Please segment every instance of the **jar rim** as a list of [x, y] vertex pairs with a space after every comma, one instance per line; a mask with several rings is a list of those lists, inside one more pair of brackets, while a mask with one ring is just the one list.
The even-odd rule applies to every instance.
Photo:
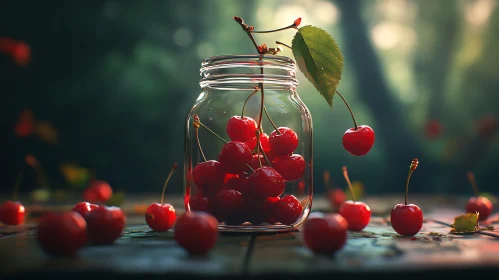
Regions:
[[242, 54], [240, 55], [220, 55], [209, 57], [203, 60], [202, 60], [201, 64], [202, 66], [206, 66], [213, 63], [222, 61], [226, 60], [239, 59], [261, 59], [265, 61], [273, 61], [279, 63], [287, 64], [291, 64], [293, 68], [297, 65], [294, 59], [286, 56], [274, 55], [249, 54]]

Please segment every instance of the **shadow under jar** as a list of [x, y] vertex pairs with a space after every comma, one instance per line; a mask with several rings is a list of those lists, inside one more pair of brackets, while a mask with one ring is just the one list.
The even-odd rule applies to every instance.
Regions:
[[[219, 231], [246, 232], [281, 232], [294, 230], [304, 222], [308, 216], [312, 205], [313, 187], [313, 144], [312, 119], [309, 111], [296, 92], [298, 82], [295, 76], [296, 66], [294, 59], [280, 56], [241, 55], [214, 56], [202, 61], [200, 86], [202, 90], [188, 114], [186, 121], [184, 171], [184, 201], [186, 211], [204, 211], [213, 214], [219, 222]], [[264, 101], [262, 107], [262, 88]], [[260, 129], [257, 128], [261, 117]]]

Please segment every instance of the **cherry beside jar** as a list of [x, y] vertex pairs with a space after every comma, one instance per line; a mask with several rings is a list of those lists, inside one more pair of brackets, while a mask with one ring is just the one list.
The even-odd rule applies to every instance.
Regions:
[[212, 214], [218, 219], [220, 231], [246, 232], [281, 232], [294, 230], [304, 222], [309, 214], [312, 205], [313, 181], [313, 144], [312, 119], [309, 111], [297, 94], [296, 64], [294, 60], [283, 56], [251, 55], [229, 55], [212, 57], [202, 61], [200, 86], [202, 90], [188, 114], [186, 120], [184, 162], [184, 201], [186, 211], [204, 211]]

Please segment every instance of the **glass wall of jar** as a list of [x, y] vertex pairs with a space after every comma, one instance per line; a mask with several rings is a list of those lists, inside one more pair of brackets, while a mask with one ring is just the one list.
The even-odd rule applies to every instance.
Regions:
[[279, 232], [293, 230], [305, 221], [311, 209], [313, 188], [313, 144], [312, 119], [309, 111], [297, 93], [296, 65], [293, 59], [281, 56], [239, 55], [210, 57], [202, 62], [200, 86], [202, 90], [188, 114], [186, 121], [184, 165], [184, 199], [186, 211], [204, 211], [213, 214], [219, 222], [219, 230], [249, 232], [270, 231]]

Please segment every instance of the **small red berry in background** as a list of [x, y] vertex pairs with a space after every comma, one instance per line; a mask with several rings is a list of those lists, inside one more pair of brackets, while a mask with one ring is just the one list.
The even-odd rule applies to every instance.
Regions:
[[41, 218], [37, 227], [37, 240], [42, 249], [47, 253], [50, 254], [66, 256], [72, 256], [76, 254], [78, 250], [86, 244], [87, 240], [87, 225], [83, 217], [74, 211], [70, 211], [63, 213], [51, 213], [46, 215]]
[[483, 138], [492, 138], [496, 132], [497, 130], [497, 122], [496, 118], [492, 115], [487, 115], [480, 119], [477, 124], [477, 128], [479, 135]]
[[398, 204], [392, 209], [391, 214], [391, 223], [392, 227], [395, 231], [401, 235], [406, 236], [412, 236], [416, 234], [421, 230], [423, 223], [423, 213], [420, 208], [416, 205], [412, 204], [408, 204], [408, 189], [410, 178], [413, 172], [420, 163], [416, 157], [411, 163], [406, 183], [405, 200], [405, 204]]
[[101, 180], [93, 180], [90, 184], [84, 191], [83, 195], [83, 199], [91, 203], [104, 203], [110, 199], [112, 197], [113, 191], [111, 187], [108, 182]]
[[95, 244], [111, 244], [120, 237], [124, 229], [125, 223], [125, 217], [123, 211], [118, 207], [111, 207], [99, 206], [98, 208], [86, 214], [86, 219], [85, 219], [87, 223], [88, 237], [91, 242]]
[[270, 134], [269, 139], [270, 147], [271, 151], [272, 151], [278, 155], [290, 155], [295, 151], [298, 146], [298, 137], [296, 133], [290, 128], [286, 127], [280, 127], [276, 130], [275, 130]]
[[10, 201], [6, 201], [1, 205], [0, 206], [0, 221], [5, 224], [8, 225], [19, 225], [24, 223], [25, 216], [26, 212], [25, 207], [19, 202], [12, 201], [8, 200]]
[[348, 223], [340, 214], [324, 214], [319, 212], [315, 212], [310, 215], [303, 227], [303, 241], [308, 248], [315, 253], [322, 254], [332, 254], [340, 250], [346, 244], [347, 236]]
[[434, 119], [427, 122], [424, 128], [424, 133], [427, 138], [431, 140], [433, 140], [438, 138], [441, 136], [443, 128], [442, 127], [441, 123], [437, 120]]
[[342, 204], [347, 200], [347, 196], [343, 190], [338, 188], [335, 189], [328, 192], [328, 198], [330, 202], [334, 209], [339, 210]]
[[84, 218], [85, 218], [87, 213], [96, 209], [99, 207], [98, 205], [89, 203], [87, 202], [80, 202], [74, 206], [72, 210], [78, 213]]
[[347, 169], [344, 165], [343, 169], [343, 174], [348, 185], [352, 196], [352, 200], [347, 201], [342, 204], [339, 210], [339, 214], [344, 217], [347, 221], [349, 226], [349, 230], [356, 231], [360, 231], [364, 229], [368, 224], [370, 220], [371, 215], [371, 211], [369, 206], [362, 202], [355, 201], [355, 196], [351, 182], [348, 175]]
[[295, 223], [299, 219], [302, 214], [303, 208], [300, 202], [297, 198], [292, 195], [286, 195], [278, 201], [273, 204], [274, 218], [279, 222], [286, 225], [291, 225]]
[[354, 127], [347, 130], [344, 134], [342, 139], [342, 143], [345, 149], [351, 154], [357, 156], [363, 156], [367, 154], [371, 149], [374, 144], [375, 138], [375, 134], [372, 128], [366, 125], [362, 125], [358, 126], [352, 110], [347, 102], [341, 94], [337, 90], [336, 92], [343, 101], [350, 113], [354, 124]]
[[218, 222], [214, 216], [204, 212], [192, 212], [188, 211], [178, 218], [174, 228], [174, 237], [177, 243], [189, 253], [195, 255], [200, 255], [207, 254], [214, 246], [218, 238]]
[[246, 142], [251, 140], [255, 138], [257, 127], [257, 123], [251, 117], [232, 116], [227, 123], [226, 128], [227, 133], [231, 140], [234, 141]]
[[166, 231], [174, 226], [176, 218], [176, 213], [174, 207], [170, 204], [163, 204], [164, 196], [166, 189], [168, 183], [171, 177], [178, 166], [175, 162], [164, 184], [160, 200], [160, 203], [154, 203], [150, 205], [147, 209], [145, 214], [145, 218], [146, 222], [151, 229], [155, 231]]
[[483, 196], [479, 196], [479, 193], [475, 177], [473, 172], [468, 172], [467, 175], [469, 181], [473, 189], [475, 196], [470, 198], [469, 198], [468, 202], [466, 206], [466, 213], [479, 213], [479, 221], [484, 221], [489, 217], [492, 212], [493, 206], [492, 202], [487, 198]]
[[31, 58], [31, 48], [25, 42], [21, 41], [17, 41], [10, 38], [0, 37], [0, 52], [3, 52], [8, 55], [15, 61], [18, 66], [26, 66], [30, 62]]

